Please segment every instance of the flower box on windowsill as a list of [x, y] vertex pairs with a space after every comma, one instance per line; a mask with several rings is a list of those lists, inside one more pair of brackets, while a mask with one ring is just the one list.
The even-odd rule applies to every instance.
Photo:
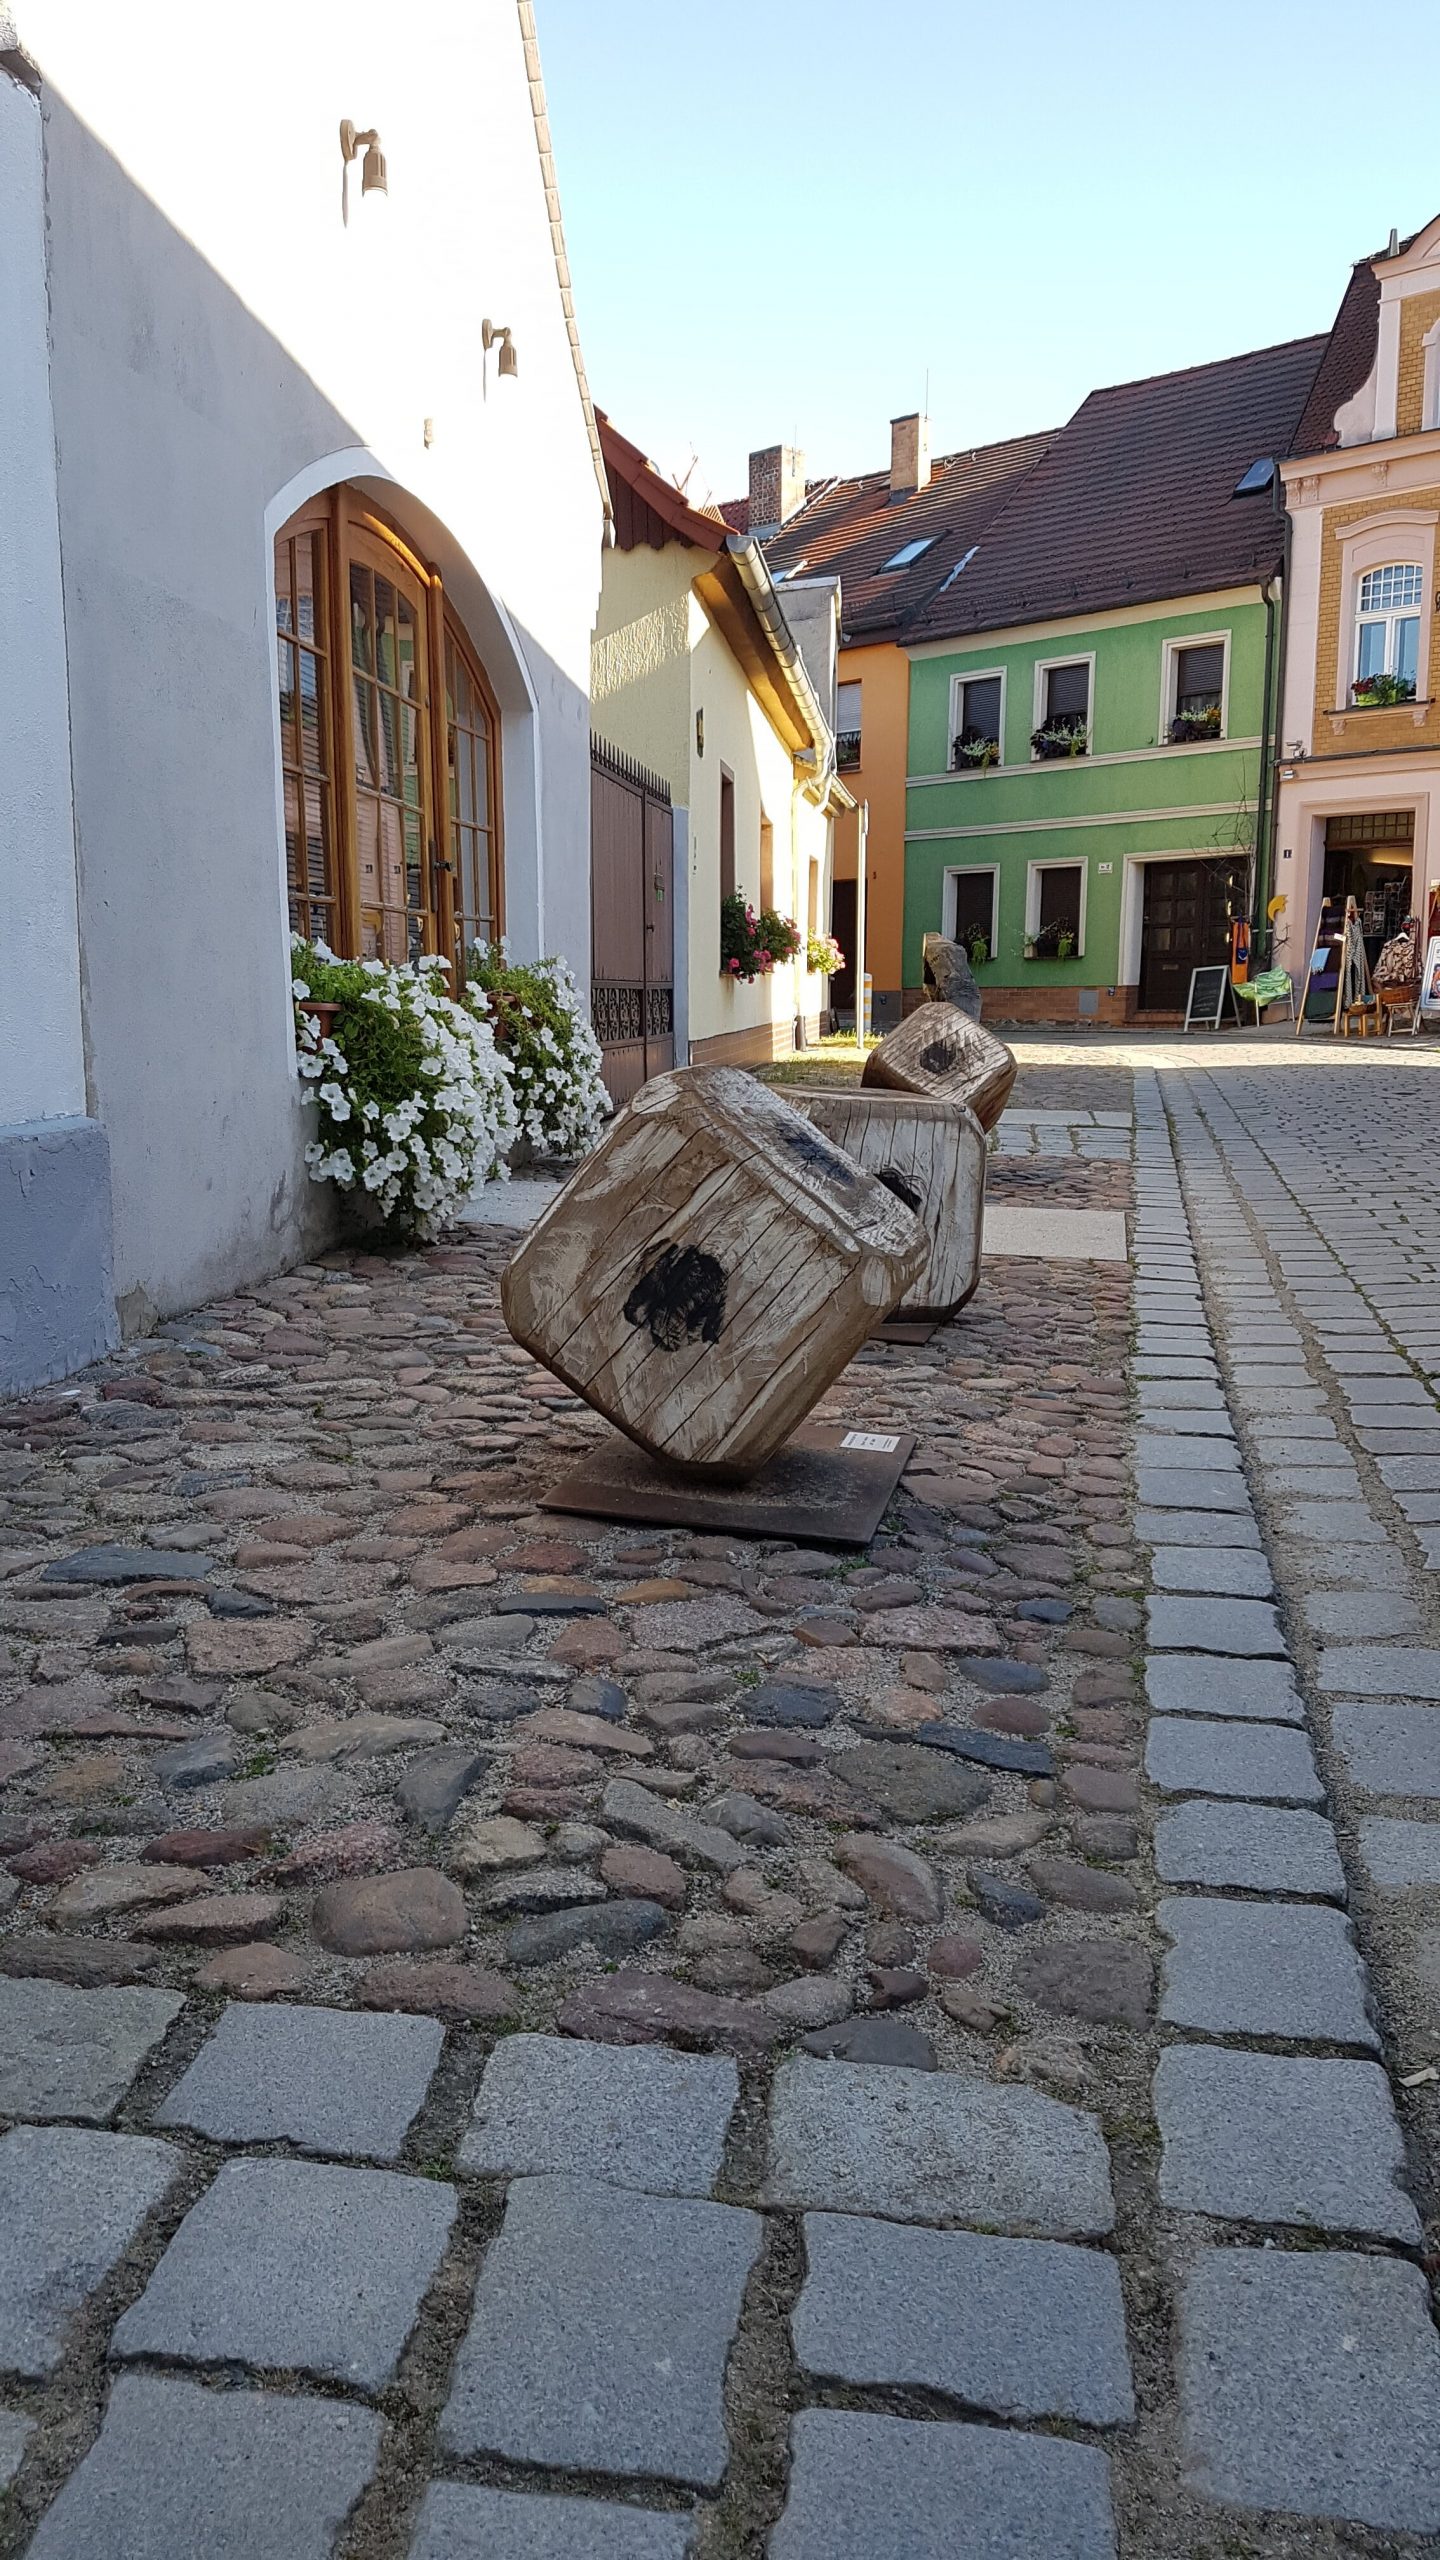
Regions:
[[1357, 681], [1352, 687], [1350, 707], [1357, 710], [1408, 707], [1414, 704], [1417, 686], [1411, 679], [1391, 674], [1377, 674]]
[[1074, 760], [1085, 757], [1088, 751], [1088, 723], [1077, 723], [1038, 727], [1031, 735], [1032, 755], [1039, 761]]
[[1173, 746], [1193, 745], [1218, 741], [1221, 737], [1221, 714], [1218, 706], [1211, 712], [1192, 714], [1178, 714], [1171, 720], [1166, 742]]
[[951, 772], [961, 775], [986, 772], [1001, 763], [1001, 748], [998, 740], [990, 739], [957, 739], [952, 743]]
[[1049, 960], [1069, 961], [1081, 956], [1077, 940], [1073, 935], [1067, 936], [1050, 933], [1026, 938], [1023, 955], [1026, 961]]

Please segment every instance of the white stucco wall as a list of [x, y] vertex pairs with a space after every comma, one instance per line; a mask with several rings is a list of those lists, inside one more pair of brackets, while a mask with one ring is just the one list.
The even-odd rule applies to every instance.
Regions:
[[[324, 1203], [301, 1173], [286, 986], [286, 922], [277, 836], [270, 535], [300, 496], [334, 478], [369, 480], [441, 571], [503, 700], [508, 922], [520, 950], [561, 949], [584, 977], [589, 957], [588, 663], [603, 521], [559, 295], [515, 0], [433, 0], [401, 20], [376, 0], [253, 0], [243, 24], [183, 0], [146, 0], [139, 18], [102, 0], [20, 0], [20, 37], [43, 73], [53, 393], [70, 670], [76, 824], [92, 1105], [110, 1133], [116, 1206], [116, 1287], [176, 1307], [296, 1253]], [[355, 165], [349, 230], [340, 222], [339, 117], [380, 128], [391, 191], [361, 201]], [[481, 321], [513, 327], [520, 377], [482, 387]]]
[[32, 92], [0, 73], [0, 365], [0, 681], [4, 698], [4, 767], [0, 790], [0, 1127], [85, 1113], [66, 663], [47, 326], [43, 157], [40, 107]]

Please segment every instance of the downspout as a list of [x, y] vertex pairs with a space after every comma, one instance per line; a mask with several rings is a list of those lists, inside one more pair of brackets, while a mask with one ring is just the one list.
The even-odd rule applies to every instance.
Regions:
[[[1273, 634], [1277, 609], [1271, 591], [1273, 579], [1267, 580], [1264, 592], [1267, 616], [1265, 697], [1262, 712], [1261, 766], [1257, 808], [1256, 911], [1253, 921], [1253, 940], [1267, 967], [1273, 963], [1273, 937], [1269, 949], [1259, 940], [1262, 933], [1269, 934], [1268, 902], [1274, 891], [1276, 838], [1278, 831], [1278, 765], [1281, 761], [1292, 554], [1293, 521], [1287, 506], [1280, 509], [1283, 518], [1281, 588], [1278, 607], [1278, 645]], [[1275, 486], [1284, 488], [1278, 471]]]

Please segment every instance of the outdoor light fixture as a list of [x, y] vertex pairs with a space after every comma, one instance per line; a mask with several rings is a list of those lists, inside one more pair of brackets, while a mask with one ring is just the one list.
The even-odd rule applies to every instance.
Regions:
[[340, 144], [342, 155], [342, 220], [348, 228], [348, 182], [350, 166], [364, 146], [361, 182], [362, 196], [372, 192], [388, 193], [388, 179], [385, 158], [376, 129], [358, 130], [353, 121], [344, 118], [340, 125]]
[[[481, 333], [484, 356], [487, 360], [492, 347], [499, 345], [498, 372], [501, 378], [518, 378], [518, 356], [514, 342], [512, 329], [506, 325], [496, 324], [487, 318], [482, 321]], [[482, 395], [488, 387], [488, 360], [482, 364]]]

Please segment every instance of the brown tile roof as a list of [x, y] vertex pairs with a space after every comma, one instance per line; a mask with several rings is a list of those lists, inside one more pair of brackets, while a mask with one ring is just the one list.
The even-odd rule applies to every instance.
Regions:
[[749, 501], [748, 496], [719, 503], [718, 512], [731, 530], [746, 534], [749, 528]]
[[1328, 339], [1314, 336], [1224, 361], [1108, 388], [1090, 395], [988, 527], [973, 561], [907, 618], [906, 638], [943, 637], [1249, 584], [1275, 570], [1281, 554], [1280, 528], [1268, 493], [1234, 499], [1236, 481], [1257, 458], [1287, 453]]
[[658, 471], [641, 449], [619, 433], [604, 410], [595, 410], [600, 446], [609, 483], [617, 548], [628, 550], [647, 544], [657, 549], [674, 540], [705, 551], [719, 551], [727, 538], [727, 528], [716, 510], [693, 508], [678, 489]]
[[1315, 454], [1336, 446], [1335, 413], [1364, 383], [1373, 362], [1377, 343], [1380, 284], [1370, 260], [1358, 261], [1351, 275], [1307, 401], [1289, 450], [1299, 456]]
[[[891, 499], [888, 470], [855, 478], [811, 482], [803, 507], [763, 546], [774, 577], [805, 565], [808, 574], [839, 575], [845, 637], [857, 640], [890, 632], [925, 599], [978, 539], [1047, 448], [1051, 436], [1039, 433], [935, 459], [928, 487], [908, 497]], [[923, 540], [927, 547], [910, 565], [895, 571], [884, 565], [909, 543]], [[744, 501], [732, 501], [723, 510], [729, 522]]]

